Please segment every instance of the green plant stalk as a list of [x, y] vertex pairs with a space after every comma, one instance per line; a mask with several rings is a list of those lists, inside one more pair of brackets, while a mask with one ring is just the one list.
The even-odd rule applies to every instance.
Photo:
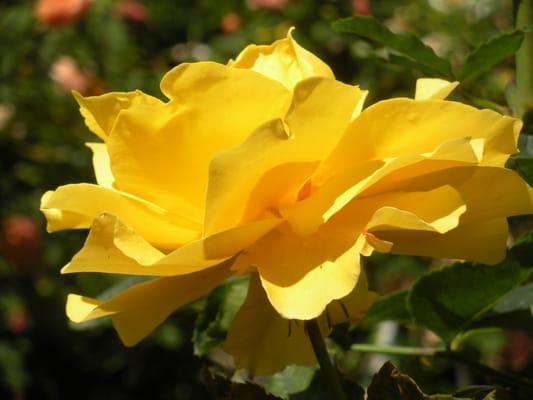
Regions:
[[436, 348], [412, 347], [402, 346], [384, 345], [362, 344], [354, 344], [351, 346], [351, 350], [361, 352], [372, 352], [377, 353], [397, 355], [416, 356], [435, 356], [436, 353], [440, 351], [444, 351], [444, 348]]
[[519, 385], [526, 388], [533, 394], [533, 381], [525, 377], [497, 370], [482, 364], [465, 356], [461, 353], [456, 351], [450, 351], [439, 348], [408, 347], [365, 344], [354, 344], [350, 348], [355, 351], [388, 354], [403, 356], [434, 357], [445, 358], [465, 365], [483, 375], [490, 377], [502, 383], [513, 385]]
[[338, 374], [331, 362], [328, 352], [317, 321], [316, 319], [306, 321], [306, 327], [314, 352], [319, 363], [321, 372], [323, 377], [327, 382], [330, 388], [332, 396], [331, 398], [335, 400], [347, 400]]
[[522, 45], [516, 54], [516, 77], [518, 110], [517, 111], [518, 117], [522, 118], [527, 111], [533, 110], [533, 0], [515, 0], [514, 4], [515, 14], [515, 27], [526, 31]]

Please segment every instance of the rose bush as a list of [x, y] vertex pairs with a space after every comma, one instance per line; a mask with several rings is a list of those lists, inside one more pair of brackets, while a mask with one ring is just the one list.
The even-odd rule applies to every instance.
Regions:
[[153, 280], [132, 286], [110, 300], [98, 300], [72, 294], [68, 297], [67, 314], [75, 323], [109, 315], [124, 344], [133, 345], [146, 336], [175, 309], [207, 293], [232, 274], [252, 273], [247, 297], [228, 334], [225, 349], [235, 357], [237, 364], [256, 374], [269, 374], [290, 363], [307, 364], [315, 360], [301, 321], [320, 317], [324, 335], [332, 324], [360, 318], [373, 301], [360, 265], [360, 258], [374, 251], [472, 260], [492, 264], [504, 258], [508, 216], [531, 213], [533, 206], [532, 191], [515, 172], [503, 168], [508, 157], [515, 152], [521, 121], [445, 99], [457, 84], [435, 79], [418, 80], [415, 99], [401, 98], [382, 101], [362, 110], [366, 91], [337, 81], [328, 66], [297, 44], [290, 35], [268, 46], [250, 46], [228, 65], [206, 62], [179, 65], [164, 76], [160, 88], [169, 101], [164, 102], [140, 92], [112, 93], [96, 97], [75, 96], [88, 126], [104, 143], [91, 143], [97, 185], [84, 183], [63, 186], [43, 196], [41, 206], [51, 231], [72, 228], [91, 228], [85, 245], [63, 269], [63, 273], [86, 272], [155, 276]]

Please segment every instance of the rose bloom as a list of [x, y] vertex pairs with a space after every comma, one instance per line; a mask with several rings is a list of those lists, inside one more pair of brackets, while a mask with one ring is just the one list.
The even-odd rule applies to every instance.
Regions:
[[87, 89], [89, 85], [89, 80], [87, 76], [80, 68], [74, 59], [68, 56], [62, 56], [55, 60], [51, 68], [50, 75], [53, 81], [57, 83], [60, 87], [66, 91], [75, 90], [84, 93]]
[[0, 225], [0, 255], [19, 273], [26, 274], [30, 274], [37, 271], [42, 257], [44, 247], [39, 226], [36, 220], [30, 216], [20, 215], [14, 215], [4, 219]]
[[135, 0], [123, 0], [116, 5], [116, 9], [119, 15], [120, 15], [126, 19], [137, 22], [144, 22], [147, 18], [147, 11], [144, 5]]
[[55, 26], [65, 25], [73, 21], [89, 8], [90, 4], [90, 0], [39, 0], [35, 6], [35, 15], [39, 21], [45, 24]]
[[231, 12], [224, 15], [221, 20], [220, 25], [221, 28], [224, 33], [232, 33], [238, 30], [242, 25], [242, 20], [240, 16], [235, 12]]
[[415, 98], [398, 98], [382, 101], [362, 110], [366, 91], [337, 81], [327, 65], [295, 42], [290, 34], [269, 46], [250, 45], [228, 66], [207, 61], [180, 65], [164, 75], [160, 88], [169, 101], [162, 101], [138, 91], [76, 98], [88, 127], [104, 142], [91, 144], [97, 184], [82, 183], [63, 186], [42, 196], [42, 206], [50, 231], [71, 228], [91, 228], [85, 245], [63, 269], [63, 273], [94, 272], [150, 276], [156, 278], [133, 286], [107, 301], [75, 295], [68, 296], [67, 315], [76, 323], [110, 315], [121, 339], [127, 345], [135, 345], [179, 307], [209, 292], [230, 275], [252, 274], [247, 298], [229, 331], [224, 350], [233, 355], [237, 365], [259, 375], [269, 374], [289, 364], [307, 364], [316, 362], [302, 321], [319, 317], [324, 335], [334, 323], [359, 320], [376, 296], [368, 290], [360, 260], [374, 251], [472, 260], [493, 264], [506, 256], [507, 216], [532, 212], [532, 192], [516, 173], [503, 167], [509, 155], [515, 153], [521, 123], [516, 119], [444, 99], [457, 84], [435, 79], [418, 80]]
[[371, 15], [371, 11], [370, 4], [369, 0], [352, 0], [351, 4], [354, 15]]

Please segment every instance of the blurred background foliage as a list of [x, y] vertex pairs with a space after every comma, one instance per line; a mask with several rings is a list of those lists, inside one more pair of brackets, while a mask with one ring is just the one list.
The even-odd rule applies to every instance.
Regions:
[[[94, 274], [60, 276], [59, 270], [81, 246], [85, 232], [45, 233], [45, 221], [37, 210], [41, 194], [62, 184], [94, 181], [88, 149], [83, 144], [94, 139], [84, 125], [69, 91], [76, 90], [85, 95], [137, 89], [162, 97], [157, 84], [166, 71], [183, 61], [214, 60], [225, 63], [249, 43], [267, 43], [284, 36], [289, 26], [296, 26], [295, 36], [300, 43], [326, 60], [341, 81], [357, 83], [371, 92], [369, 103], [388, 97], [413, 95], [415, 82], [423, 71], [392, 63], [387, 50], [359, 38], [333, 31], [332, 21], [353, 15], [372, 15], [395, 33], [412, 33], [457, 68], [472, 50], [495, 35], [512, 29], [512, 4], [504, 0], [161, 0], [151, 1], [131, 0], [1, 0], [0, 15], [0, 399], [137, 399], [270, 398], [257, 386], [229, 384], [227, 378], [243, 382], [246, 376], [233, 372], [232, 361], [218, 347], [246, 291], [246, 280], [232, 280], [206, 298], [178, 311], [150, 337], [134, 348], [123, 348], [107, 320], [75, 325], [69, 324], [64, 314], [65, 297], [70, 292], [108, 296], [133, 281]], [[339, 327], [328, 343], [345, 378], [368, 385], [373, 374], [389, 359], [416, 380], [424, 393], [451, 392], [474, 383], [491, 383], [478, 373], [443, 358], [385, 356], [351, 350], [352, 343], [391, 345], [434, 346], [441, 342], [436, 333], [411, 322], [402, 302], [389, 302], [369, 316], [360, 327]], [[479, 361], [496, 368], [531, 376], [533, 372], [531, 321], [507, 330], [496, 328], [472, 331], [461, 340], [461, 347]], [[451, 261], [378, 255], [368, 260], [367, 268], [372, 288], [385, 295], [408, 287], [428, 270], [435, 270]], [[488, 106], [510, 113], [504, 94], [515, 76], [512, 57], [463, 84], [454, 98], [475, 104], [482, 98]], [[272, 394], [283, 398], [306, 399], [326, 398], [312, 368], [290, 368], [274, 377], [254, 379]], [[511, 220], [514, 238], [529, 229], [532, 222], [524, 218]], [[527, 137], [521, 143], [526, 156], [531, 156], [533, 146]], [[520, 298], [532, 302], [531, 290], [524, 290]], [[490, 388], [475, 395], [493, 393]]]

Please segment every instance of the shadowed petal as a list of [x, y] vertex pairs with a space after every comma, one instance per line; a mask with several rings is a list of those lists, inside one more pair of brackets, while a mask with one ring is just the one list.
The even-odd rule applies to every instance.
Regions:
[[435, 234], [419, 232], [390, 231], [386, 232], [375, 232], [380, 238], [392, 242], [391, 253], [424, 256], [428, 257], [460, 259], [493, 265], [503, 260], [506, 254], [506, 242], [508, 235], [508, 227], [506, 218], [497, 218], [493, 219], [478, 221], [464, 224], [444, 234]]
[[270, 375], [291, 364], [304, 365], [315, 365], [316, 359], [310, 341], [304, 330], [304, 321], [295, 322], [282, 318], [271, 305], [262, 287], [257, 274], [253, 274], [251, 279], [247, 297], [230, 328], [224, 346], [224, 350], [233, 356], [238, 367], [245, 368], [253, 375]]
[[111, 171], [109, 155], [105, 143], [86, 143], [86, 146], [92, 150], [93, 154], [93, 158], [92, 158], [95, 175], [98, 185], [109, 188], [113, 187], [114, 178]]

